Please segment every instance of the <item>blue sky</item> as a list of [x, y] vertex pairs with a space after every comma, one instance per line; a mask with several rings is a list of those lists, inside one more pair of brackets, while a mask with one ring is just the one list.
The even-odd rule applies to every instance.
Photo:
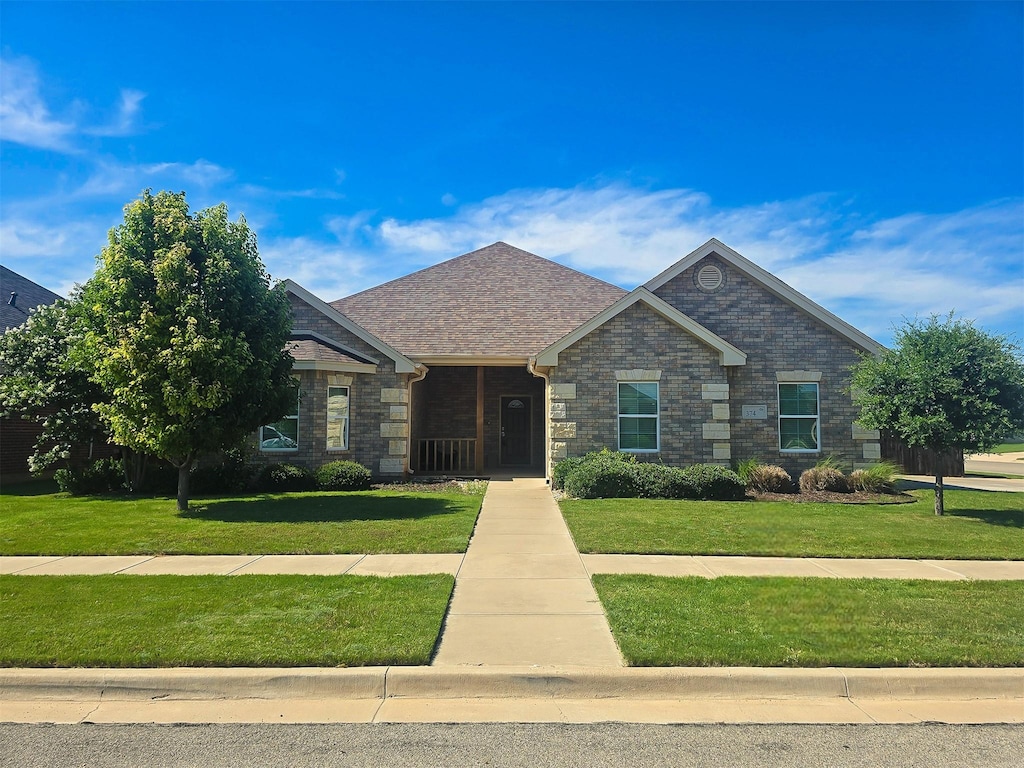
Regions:
[[257, 230], [262, 258], [275, 278], [290, 277], [329, 301], [500, 239], [632, 289], [715, 236], [885, 344], [902, 317], [954, 310], [989, 330], [1024, 336], [1024, 3], [513, 3], [44, 3], [0, 2], [0, 140], [0, 262], [61, 293], [87, 278], [124, 205], [146, 188], [186, 190], [193, 210], [224, 201]]

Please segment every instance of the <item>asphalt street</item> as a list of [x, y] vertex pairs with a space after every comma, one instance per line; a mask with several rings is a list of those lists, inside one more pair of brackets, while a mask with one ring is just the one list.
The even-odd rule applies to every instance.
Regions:
[[921, 767], [936, 768], [1019, 768], [1024, 750], [1024, 726], [986, 725], [852, 725], [830, 726], [766, 725], [699, 725], [661, 726], [608, 723], [580, 725], [539, 724], [439, 725], [110, 725], [0, 725], [0, 765], [7, 767], [117, 768], [143, 765], [158, 768], [265, 766], [324, 768], [463, 766], [554, 768], [629, 768], [643, 766], [677, 766], [685, 768], [832, 766], [836, 768]]

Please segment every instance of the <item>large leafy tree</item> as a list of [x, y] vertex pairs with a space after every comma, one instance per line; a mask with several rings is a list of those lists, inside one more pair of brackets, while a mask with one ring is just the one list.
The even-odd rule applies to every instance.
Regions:
[[[933, 315], [927, 321], [909, 320], [895, 332], [895, 346], [878, 357], [865, 358], [854, 368], [851, 383], [855, 402], [861, 407], [860, 422], [870, 428], [888, 430], [908, 444], [943, 452], [956, 448], [971, 452], [984, 451], [1024, 425], [1024, 367], [1019, 346], [1006, 337], [989, 334], [951, 314], [943, 318]], [[944, 512], [943, 476], [937, 471], [935, 479], [935, 513], [940, 516]]]
[[161, 192], [155, 195], [148, 192], [125, 208], [124, 223], [110, 232], [108, 246], [99, 254], [97, 272], [81, 289], [86, 329], [83, 348], [95, 367], [91, 376], [107, 396], [94, 406], [115, 441], [139, 452], [161, 457], [178, 468], [177, 509], [188, 509], [190, 471], [199, 455], [233, 445], [260, 425], [285, 415], [294, 396], [290, 375], [292, 359], [283, 349], [290, 330], [290, 308], [282, 286], [272, 287], [258, 254], [255, 237], [243, 219], [229, 221], [225, 204], [190, 214], [184, 193]]
[[107, 433], [92, 405], [104, 399], [103, 391], [90, 377], [92, 367], [88, 360], [71, 355], [71, 351], [82, 339], [82, 327], [77, 321], [79, 303], [74, 295], [70, 301], [59, 300], [53, 304], [36, 307], [23, 324], [0, 335], [0, 416], [21, 417], [42, 424], [42, 431], [28, 462], [32, 472], [40, 472], [68, 456], [73, 446], [95, 440], [107, 442]]

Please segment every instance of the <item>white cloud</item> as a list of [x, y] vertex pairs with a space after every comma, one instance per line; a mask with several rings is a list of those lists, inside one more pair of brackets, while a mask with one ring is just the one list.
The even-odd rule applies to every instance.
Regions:
[[0, 139], [37, 148], [64, 151], [70, 151], [72, 147], [70, 140], [76, 129], [74, 122], [54, 118], [40, 93], [40, 82], [35, 66], [31, 61], [23, 58], [2, 58], [0, 62]]
[[[1000, 332], [1024, 333], [1024, 202], [1016, 198], [945, 214], [912, 214], [868, 221], [824, 195], [731, 208], [716, 206], [708, 196], [695, 190], [678, 189], [653, 191], [614, 183], [565, 189], [517, 190], [457, 209], [447, 217], [407, 221], [387, 218], [375, 225], [361, 217], [356, 226], [349, 222], [345, 241], [352, 247], [361, 236], [360, 252], [369, 268], [355, 275], [373, 282], [346, 281], [361, 289], [501, 239], [628, 288], [648, 280], [711, 237], [717, 237], [841, 317], [885, 343], [902, 318], [954, 310]], [[341, 238], [337, 221], [328, 228]], [[329, 256], [320, 267], [329, 274]]]
[[88, 119], [91, 107], [77, 100], [66, 106], [64, 116], [56, 117], [44, 98], [43, 89], [36, 66], [31, 60], [21, 57], [6, 57], [0, 60], [0, 139], [36, 148], [76, 154], [82, 151], [75, 141], [80, 134], [104, 137], [125, 136], [136, 133], [144, 93], [131, 89], [121, 89], [119, 103], [113, 116], [108, 122], [90, 125]]
[[446, 206], [450, 207], [456, 205], [458, 201], [454, 195], [450, 193], [445, 193], [441, 198], [441, 203]]
[[122, 89], [119, 107], [113, 119], [108, 124], [85, 128], [84, 132], [91, 135], [112, 137], [133, 135], [138, 129], [136, 122], [141, 110], [141, 103], [145, 96], [143, 92], [131, 89]]
[[142, 164], [125, 164], [107, 159], [98, 161], [92, 174], [73, 194], [78, 197], [133, 196], [148, 187], [171, 189], [187, 189], [201, 192], [233, 178], [233, 171], [201, 158], [191, 163], [169, 162]]

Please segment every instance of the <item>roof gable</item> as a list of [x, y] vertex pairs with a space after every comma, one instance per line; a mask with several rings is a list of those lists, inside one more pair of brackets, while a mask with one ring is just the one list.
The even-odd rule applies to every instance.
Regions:
[[721, 365], [726, 366], [744, 365], [746, 361], [746, 354], [652, 293], [642, 285], [631, 292], [587, 322], [577, 328], [542, 351], [536, 358], [536, 365], [551, 366], [558, 366], [558, 354], [606, 323], [628, 308], [639, 302], [644, 303], [660, 315], [706, 345], [719, 352]]
[[[0, 315], [0, 332], [22, 325], [27, 319], [30, 310], [38, 306], [52, 304], [61, 298], [59, 295], [0, 264]], [[12, 292], [17, 294], [15, 304], [10, 304]]]
[[714, 255], [729, 264], [755, 283], [784, 301], [807, 314], [839, 335], [860, 348], [873, 354], [880, 354], [884, 348], [876, 341], [844, 321], [717, 239], [713, 238], [677, 262], [645, 284], [644, 288], [654, 292], [709, 255]]
[[291, 280], [285, 280], [284, 285], [286, 290], [302, 300], [311, 307], [322, 313], [327, 318], [362, 340], [395, 362], [395, 373], [411, 373], [417, 370], [416, 364], [376, 336], [318, 298], [298, 284]]
[[446, 360], [504, 359], [525, 361], [626, 294], [623, 289], [526, 251], [499, 242], [331, 303], [329, 305], [405, 354], [428, 363]]

